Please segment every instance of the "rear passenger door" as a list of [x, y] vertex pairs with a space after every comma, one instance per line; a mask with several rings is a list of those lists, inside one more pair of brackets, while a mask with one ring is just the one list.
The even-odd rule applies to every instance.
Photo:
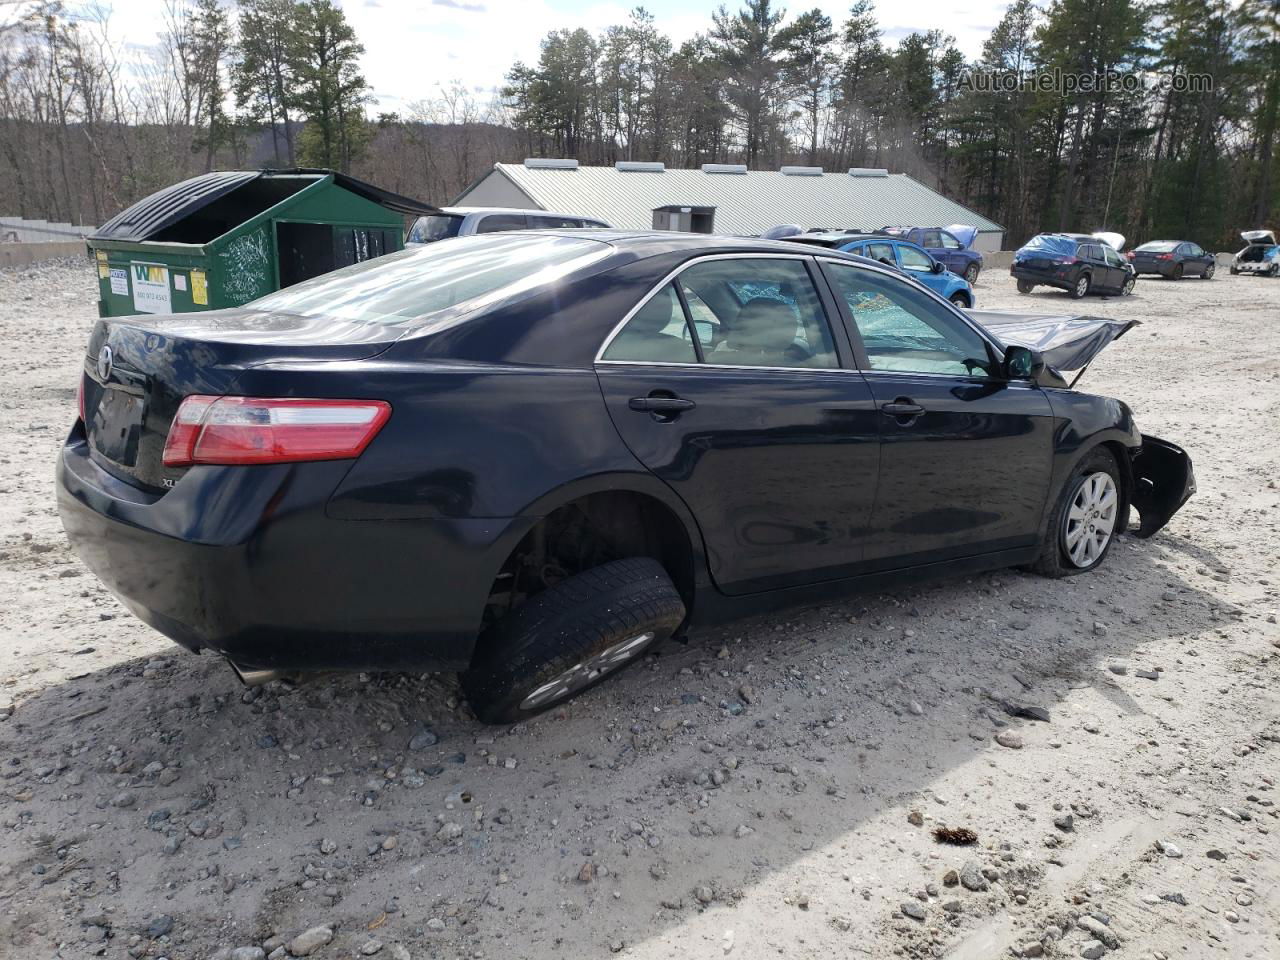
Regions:
[[879, 416], [864, 378], [851, 365], [850, 345], [842, 326], [831, 321], [836, 307], [809, 256], [740, 255], [697, 259], [647, 297], [603, 344], [595, 366], [613, 423], [635, 457], [682, 498], [700, 525], [714, 582], [726, 594], [743, 594], [853, 575], [863, 558], [878, 476]]

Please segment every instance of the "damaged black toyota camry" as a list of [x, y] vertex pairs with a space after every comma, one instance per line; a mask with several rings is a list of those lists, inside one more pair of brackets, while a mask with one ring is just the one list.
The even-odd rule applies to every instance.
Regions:
[[190, 650], [218, 652], [248, 679], [316, 669], [455, 669], [479, 719], [516, 722], [585, 690], [679, 631], [781, 606], [940, 575], [1019, 565], [1056, 578], [1097, 568], [1122, 531], [1150, 537], [1195, 490], [1190, 460], [1176, 445], [1141, 434], [1124, 402], [1073, 391], [1067, 379], [1132, 324], [1096, 318], [965, 313], [896, 272], [859, 257], [776, 242], [678, 234], [580, 230], [464, 237], [393, 254], [287, 288], [235, 310], [99, 320], [83, 363], [80, 414], [60, 454], [57, 491], [63, 524], [83, 560], [138, 617]]

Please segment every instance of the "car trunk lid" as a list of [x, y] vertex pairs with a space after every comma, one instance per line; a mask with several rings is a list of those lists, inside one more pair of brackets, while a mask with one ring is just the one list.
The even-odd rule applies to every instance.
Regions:
[[1263, 229], [1258, 230], [1245, 231], [1240, 234], [1242, 240], [1248, 245], [1265, 246], [1272, 246], [1276, 245], [1276, 239], [1274, 231]]
[[405, 330], [389, 325], [347, 322], [246, 309], [233, 309], [167, 316], [142, 316], [99, 320], [90, 339], [82, 383], [86, 435], [94, 460], [114, 476], [149, 490], [162, 491], [173, 484], [186, 470], [163, 466], [163, 447], [179, 404], [188, 394], [222, 395], [234, 392], [236, 381], [244, 370], [263, 363], [297, 360], [359, 360], [377, 355], [392, 344]]

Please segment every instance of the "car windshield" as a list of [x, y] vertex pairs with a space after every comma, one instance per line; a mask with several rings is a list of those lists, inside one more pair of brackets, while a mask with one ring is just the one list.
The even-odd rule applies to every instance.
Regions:
[[1026, 243], [1022, 249], [1030, 251], [1040, 252], [1058, 255], [1073, 255], [1076, 251], [1076, 241], [1068, 237], [1051, 234], [1042, 234], [1034, 237]]
[[1175, 249], [1178, 244], [1175, 242], [1163, 241], [1144, 243], [1136, 248], [1134, 252], [1152, 252], [1156, 253], [1165, 252], [1169, 252]]
[[456, 215], [432, 215], [421, 217], [414, 223], [408, 238], [408, 242], [415, 243], [428, 243], [452, 237], [457, 236], [464, 218]]
[[511, 233], [457, 238], [451, 242], [412, 248], [347, 267], [272, 293], [247, 305], [250, 309], [329, 318], [354, 324], [421, 325], [441, 326], [458, 317], [495, 302], [541, 287], [608, 255], [611, 246], [592, 240], [534, 233]]

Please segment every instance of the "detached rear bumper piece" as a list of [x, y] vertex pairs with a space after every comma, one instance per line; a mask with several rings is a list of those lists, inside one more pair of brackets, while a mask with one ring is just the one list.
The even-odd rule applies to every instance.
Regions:
[[1142, 445], [1133, 457], [1132, 466], [1135, 485], [1132, 504], [1140, 514], [1140, 527], [1136, 534], [1139, 538], [1148, 538], [1161, 529], [1197, 490], [1191, 458], [1180, 447], [1163, 439], [1143, 434]]

